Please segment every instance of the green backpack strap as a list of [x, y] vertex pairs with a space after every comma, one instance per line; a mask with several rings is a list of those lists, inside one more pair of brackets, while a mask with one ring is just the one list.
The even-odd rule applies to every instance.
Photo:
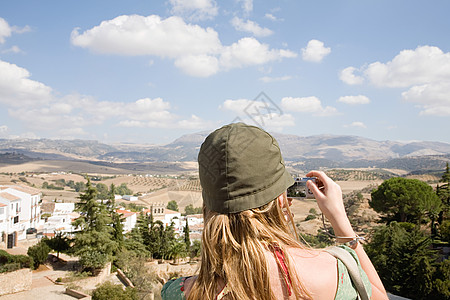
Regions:
[[346, 267], [355, 286], [359, 295], [358, 298], [362, 300], [370, 300], [368, 293], [362, 280], [358, 265], [354, 257], [346, 250], [336, 246], [325, 249], [325, 250], [336, 258], [342, 261], [342, 262]]

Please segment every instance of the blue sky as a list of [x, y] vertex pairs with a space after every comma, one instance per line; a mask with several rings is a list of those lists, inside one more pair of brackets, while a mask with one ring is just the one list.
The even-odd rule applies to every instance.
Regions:
[[239, 0], [223, 1], [206, 0], [130, 1], [27, 1], [0, 1], [0, 138], [33, 138], [94, 139], [109, 143], [123, 142], [157, 144], [165, 144], [184, 134], [213, 129], [236, 120], [257, 124], [269, 131], [304, 136], [319, 134], [357, 135], [379, 140], [424, 140], [450, 142], [450, 32], [450, 1], [266, 1]]

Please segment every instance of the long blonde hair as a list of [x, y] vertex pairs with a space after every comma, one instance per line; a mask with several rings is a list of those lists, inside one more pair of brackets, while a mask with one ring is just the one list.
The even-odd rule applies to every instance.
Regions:
[[[270, 286], [270, 279], [268, 267], [264, 250], [276, 243], [285, 254], [285, 258], [289, 273], [292, 279], [292, 291], [297, 299], [312, 298], [299, 279], [292, 263], [286, 250], [287, 247], [304, 248], [296, 239], [290, 231], [278, 200], [276, 199], [261, 207], [244, 211], [238, 213], [220, 214], [204, 208], [205, 225], [202, 236], [202, 252], [200, 272], [188, 296], [188, 300], [196, 300], [203, 299], [214, 300], [218, 292], [218, 281], [222, 279], [230, 291], [226, 299], [241, 300], [272, 300], [276, 298]], [[292, 217], [286, 202], [286, 207], [292, 222]]]

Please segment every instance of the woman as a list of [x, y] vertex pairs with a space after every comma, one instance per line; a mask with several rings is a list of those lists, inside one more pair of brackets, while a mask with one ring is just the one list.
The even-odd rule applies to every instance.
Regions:
[[[203, 190], [202, 194], [204, 203], [204, 229], [202, 237], [202, 256], [200, 272], [197, 276], [179, 278], [168, 282], [162, 289], [162, 299], [259, 299], [356, 299], [357, 293], [353, 287], [345, 266], [326, 251], [318, 249], [311, 249], [301, 244], [291, 232], [289, 223], [294, 224], [289, 208], [291, 201], [287, 198], [286, 189], [294, 183], [292, 176], [286, 171], [278, 144], [271, 135], [259, 128], [241, 123], [237, 123], [224, 126], [210, 134], [205, 140], [201, 147], [198, 158], [200, 179]], [[340, 187], [322, 172], [314, 171], [306, 175], [317, 178], [321, 188], [310, 180], [307, 185], [314, 195], [321, 210], [331, 223], [339, 243], [351, 242], [352, 248], [343, 247], [353, 255], [360, 266], [360, 272], [367, 290], [371, 293], [371, 299], [387, 299], [386, 292], [377, 273], [358, 240], [345, 213]]]

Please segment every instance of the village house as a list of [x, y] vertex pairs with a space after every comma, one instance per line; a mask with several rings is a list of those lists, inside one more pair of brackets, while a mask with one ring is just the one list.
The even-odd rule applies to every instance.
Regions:
[[50, 237], [54, 236], [56, 232], [71, 233], [75, 230], [71, 223], [81, 215], [77, 212], [74, 212], [75, 208], [75, 203], [69, 203], [49, 202], [42, 204], [42, 213], [51, 214], [45, 220], [45, 222], [42, 227], [41, 230], [44, 236]]
[[191, 240], [201, 240], [201, 236], [203, 231], [204, 224], [203, 226], [204, 219], [203, 218], [203, 214], [196, 214], [194, 215], [190, 215], [183, 217], [182, 216], [180, 220], [181, 226], [180, 231], [184, 231], [184, 229], [186, 225], [186, 220], [187, 218], [189, 229], [189, 235]]
[[179, 232], [181, 223], [180, 222], [181, 217], [181, 213], [176, 211], [171, 210], [166, 208], [165, 207], [164, 203], [152, 203], [149, 209], [144, 210], [144, 212], [148, 217], [151, 213], [153, 216], [153, 220], [155, 221], [159, 220], [160, 221], [166, 226], [170, 225], [173, 221], [174, 225], [175, 232]]
[[119, 213], [124, 220], [122, 221], [123, 227], [123, 233], [125, 233], [129, 232], [136, 226], [137, 220], [137, 214], [136, 212], [128, 211], [130, 210], [117, 209], [116, 212]]
[[25, 186], [17, 185], [0, 185], [0, 229], [2, 246], [6, 244], [6, 248], [11, 248], [17, 245], [17, 241], [26, 238], [26, 230], [30, 228], [35, 228], [39, 225], [40, 217], [40, 212], [41, 192], [37, 189]]

